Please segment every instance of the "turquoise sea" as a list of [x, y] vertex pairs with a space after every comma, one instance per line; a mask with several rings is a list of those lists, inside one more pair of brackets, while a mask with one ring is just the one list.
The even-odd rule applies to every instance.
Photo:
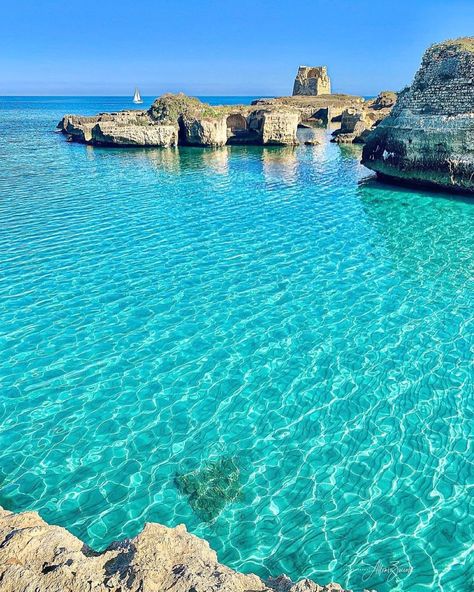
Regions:
[[35, 509], [47, 520], [64, 526], [99, 551], [113, 540], [138, 534], [146, 521], [186, 525], [191, 532], [206, 538], [228, 566], [263, 576], [285, 573], [295, 579], [308, 576], [322, 583], [334, 580], [355, 590], [375, 589], [379, 592], [463, 591], [474, 590], [473, 447], [473, 293], [474, 199], [378, 184], [359, 163], [360, 149], [329, 144], [326, 130], [317, 130], [321, 145], [292, 148], [228, 147], [221, 149], [98, 149], [70, 143], [52, 130], [65, 112], [88, 114], [132, 106], [129, 98], [6, 98], [0, 102], [0, 505], [15, 511]]

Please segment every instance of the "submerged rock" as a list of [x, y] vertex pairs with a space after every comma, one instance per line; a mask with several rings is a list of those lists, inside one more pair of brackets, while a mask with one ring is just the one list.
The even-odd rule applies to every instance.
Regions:
[[166, 590], [177, 592], [269, 592], [273, 591], [298, 592], [305, 590], [313, 592], [328, 592], [343, 589], [336, 585], [320, 586], [306, 579], [295, 585], [285, 575], [266, 583], [254, 574], [241, 574], [219, 563], [216, 554], [205, 541], [188, 533], [183, 524], [171, 529], [156, 523], [147, 523], [141, 533], [136, 537], [112, 544], [102, 553], [95, 553], [64, 528], [48, 525], [35, 511], [16, 514], [0, 509], [0, 587], [3, 592], [160, 592]]
[[234, 458], [223, 458], [210, 462], [201, 469], [176, 476], [176, 483], [180, 491], [188, 496], [190, 505], [198, 516], [208, 523], [217, 517], [227, 504], [241, 498], [240, 470]]
[[382, 177], [414, 184], [437, 186], [444, 189], [474, 192], [474, 37], [452, 40], [431, 46], [425, 53], [420, 67], [411, 86], [401, 92], [390, 116], [383, 120], [368, 137], [363, 152], [362, 163]]

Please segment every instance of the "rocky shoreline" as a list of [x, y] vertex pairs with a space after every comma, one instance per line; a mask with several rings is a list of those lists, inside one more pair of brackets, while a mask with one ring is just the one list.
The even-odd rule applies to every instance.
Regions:
[[340, 585], [332, 583], [322, 586], [306, 579], [294, 583], [284, 575], [264, 581], [254, 574], [239, 573], [219, 563], [216, 555], [207, 542], [187, 532], [184, 524], [171, 528], [155, 523], [147, 523], [140, 534], [133, 538], [114, 543], [101, 553], [94, 552], [64, 528], [47, 524], [36, 512], [13, 513], [0, 508], [0, 589], [4, 592], [159, 592], [166, 590], [180, 592], [346, 592]]

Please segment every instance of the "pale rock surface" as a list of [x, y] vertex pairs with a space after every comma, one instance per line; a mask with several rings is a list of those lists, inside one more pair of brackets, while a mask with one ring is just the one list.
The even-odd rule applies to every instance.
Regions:
[[366, 130], [369, 125], [368, 119], [364, 110], [359, 110], [350, 108], [344, 111], [341, 116], [341, 125], [340, 129], [333, 133], [334, 138], [333, 141], [340, 143], [353, 143]]
[[91, 131], [91, 138], [92, 142], [98, 145], [116, 145], [170, 147], [178, 146], [178, 127], [169, 125], [157, 125], [149, 126], [132, 124], [122, 125], [116, 122], [102, 121], [95, 124]]
[[64, 528], [49, 525], [34, 512], [15, 514], [0, 508], [0, 591], [5, 592], [162, 592], [168, 590], [178, 592], [345, 592], [336, 584], [321, 586], [307, 579], [294, 584], [285, 575], [265, 582], [255, 575], [238, 573], [218, 563], [216, 554], [205, 541], [188, 533], [183, 525], [172, 528], [153, 523], [146, 524], [142, 532], [134, 538], [111, 544], [103, 553], [95, 553]]
[[249, 128], [258, 131], [260, 135], [260, 142], [264, 145], [295, 145], [299, 143], [297, 137], [297, 128], [301, 118], [299, 113], [295, 110], [277, 108], [273, 110], [269, 109], [260, 109], [252, 112], [249, 116]]
[[213, 147], [224, 146], [227, 142], [228, 137], [227, 133], [226, 116], [212, 119], [182, 117], [182, 125], [187, 144], [197, 146], [209, 146]]
[[362, 109], [364, 104], [364, 99], [360, 96], [340, 94], [330, 94], [332, 95], [309, 96], [302, 95], [298, 96], [279, 97], [270, 99], [257, 99], [252, 102], [252, 105], [262, 108], [269, 108], [288, 109], [299, 112], [301, 122], [318, 122], [326, 124], [339, 119], [345, 110], [351, 108]]
[[103, 113], [90, 117], [67, 115], [59, 122], [58, 128], [72, 140], [89, 144], [104, 145], [139, 146], [160, 146], [165, 147], [176, 146], [178, 141], [178, 125], [164, 125], [158, 124], [151, 120], [145, 111], [128, 110], [114, 113]]
[[214, 147], [230, 144], [297, 145], [297, 129], [299, 124], [327, 123], [337, 118], [347, 109], [362, 109], [365, 101], [360, 97], [349, 95], [298, 96], [256, 100], [252, 105], [230, 105], [212, 106], [181, 93], [177, 94], [166, 94], [158, 98], [148, 110], [129, 110], [113, 113], [102, 113], [92, 117], [66, 115], [57, 126], [70, 140], [95, 145], [126, 146], [154, 146], [167, 147], [179, 145]]
[[389, 91], [383, 91], [374, 99], [366, 101], [359, 105], [344, 110], [341, 115], [341, 127], [333, 133], [333, 141], [340, 143], [363, 143], [370, 133], [383, 119], [389, 115], [396, 101], [396, 93]]

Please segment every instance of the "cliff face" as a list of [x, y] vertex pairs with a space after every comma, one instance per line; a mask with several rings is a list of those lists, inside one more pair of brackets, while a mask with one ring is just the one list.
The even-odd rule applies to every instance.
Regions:
[[260, 109], [252, 112], [249, 116], [249, 128], [258, 132], [263, 145], [293, 145], [298, 143], [296, 133], [298, 125], [300, 121], [300, 114], [296, 111], [280, 109], [278, 110], [264, 109]]
[[294, 584], [284, 576], [265, 582], [255, 575], [240, 574], [218, 563], [216, 554], [206, 542], [188, 533], [183, 525], [172, 528], [153, 523], [147, 524], [137, 537], [112, 544], [102, 553], [95, 553], [65, 529], [47, 524], [34, 512], [14, 514], [0, 508], [0, 589], [4, 592], [159, 592], [166, 590], [182, 592], [345, 592], [336, 583], [322, 587], [307, 579]]
[[155, 125], [146, 112], [130, 110], [113, 113], [102, 113], [95, 116], [87, 116], [65, 115], [58, 125], [59, 129], [72, 141], [98, 145], [133, 146], [153, 146], [170, 147], [178, 145], [178, 126], [176, 122], [164, 125]]
[[430, 47], [425, 53], [420, 67], [411, 86], [401, 92], [390, 116], [383, 120], [367, 139], [363, 152], [362, 163], [382, 176], [411, 183], [436, 186], [446, 189], [474, 192], [474, 37], [448, 41]]
[[309, 67], [300, 65], [295, 80], [293, 90], [293, 95], [304, 95], [315, 96], [329, 94], [331, 93], [331, 88], [330, 79], [328, 75], [326, 66]]

